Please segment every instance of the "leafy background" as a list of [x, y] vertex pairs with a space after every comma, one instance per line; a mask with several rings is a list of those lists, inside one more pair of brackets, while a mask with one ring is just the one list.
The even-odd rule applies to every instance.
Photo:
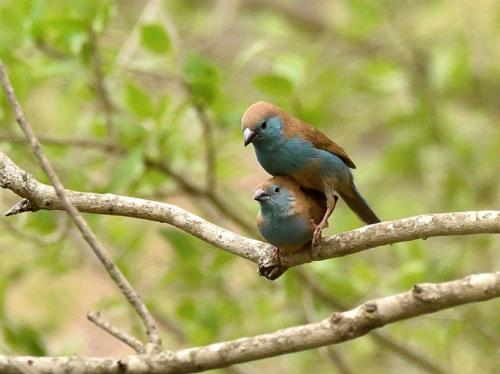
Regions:
[[[243, 148], [239, 122], [243, 112], [254, 100], [269, 100], [318, 127], [346, 148], [359, 167], [355, 173], [359, 188], [382, 219], [393, 219], [425, 213], [499, 208], [500, 104], [500, 5], [498, 1], [369, 1], [365, 0], [317, 1], [193, 1], [4, 0], [0, 4], [0, 53], [28, 115], [65, 185], [71, 189], [124, 194], [174, 203], [239, 233], [255, 237], [254, 217], [258, 208], [251, 198], [255, 185], [267, 177], [257, 164], [251, 147]], [[125, 218], [86, 215], [87, 220], [159, 319], [167, 348], [187, 347], [262, 333], [327, 317], [335, 307], [348, 308], [368, 299], [405, 291], [417, 282], [447, 281], [475, 272], [499, 270], [499, 239], [493, 236], [436, 238], [384, 247], [347, 257], [311, 264], [289, 271], [274, 284], [257, 276], [255, 267], [168, 226]], [[0, 220], [0, 352], [7, 354], [61, 355], [74, 354], [103, 356], [127, 354], [131, 351], [86, 321], [86, 311], [100, 309], [108, 320], [140, 336], [141, 325], [63, 213], [42, 211]], [[385, 327], [382, 332], [392, 342], [422, 356], [448, 373], [499, 372], [500, 323], [499, 300], [455, 309]], [[424, 368], [370, 335], [329, 349], [308, 351], [238, 366], [235, 371], [316, 372], [425, 372]], [[4, 95], [0, 95], [0, 149], [41, 180], [46, 181], [20, 134]], [[330, 221], [329, 235], [362, 225], [342, 203]], [[11, 192], [1, 192], [2, 212], [18, 200]]]

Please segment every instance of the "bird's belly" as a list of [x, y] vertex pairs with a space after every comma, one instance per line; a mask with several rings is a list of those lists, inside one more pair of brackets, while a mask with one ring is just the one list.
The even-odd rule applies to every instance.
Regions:
[[261, 226], [259, 228], [263, 236], [268, 242], [286, 252], [294, 252], [300, 250], [306, 243], [312, 239], [312, 226], [304, 217], [292, 217], [264, 219]]

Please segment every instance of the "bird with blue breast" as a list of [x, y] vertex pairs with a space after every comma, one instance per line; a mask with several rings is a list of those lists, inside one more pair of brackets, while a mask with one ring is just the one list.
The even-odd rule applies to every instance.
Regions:
[[272, 280], [277, 278], [285, 270], [281, 263], [281, 254], [288, 254], [303, 250], [311, 250], [311, 244], [316, 226], [320, 223], [327, 209], [327, 202], [324, 194], [315, 190], [303, 189], [293, 178], [286, 176], [277, 176], [259, 184], [252, 198], [259, 202], [260, 208], [257, 218], [257, 227], [264, 238], [275, 247], [277, 265], [269, 268], [260, 268], [261, 274]]
[[327, 201], [327, 207], [321, 220], [315, 227], [313, 235], [313, 245], [317, 245], [321, 237], [321, 232], [327, 225], [328, 219], [334, 210], [339, 195], [356, 214], [363, 221], [368, 224], [378, 223], [380, 220], [356, 188], [351, 170], [356, 166], [343, 148], [328, 138], [325, 134], [308, 124], [290, 115], [276, 105], [264, 101], [260, 101], [250, 106], [243, 115], [242, 124], [244, 139], [244, 145], [253, 144], [258, 161], [265, 170], [273, 176], [291, 176], [303, 188], [311, 189], [324, 193]]

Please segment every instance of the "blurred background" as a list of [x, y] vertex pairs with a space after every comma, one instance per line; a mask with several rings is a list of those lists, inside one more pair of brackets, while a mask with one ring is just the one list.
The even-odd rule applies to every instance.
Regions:
[[[343, 146], [357, 165], [355, 176], [358, 186], [380, 218], [387, 220], [427, 213], [500, 208], [500, 2], [492, 0], [395, 1], [341, 0], [337, 1], [191, 0], [144, 1], [4, 0], [0, 3], [0, 53], [27, 114], [67, 189], [116, 193], [172, 203], [243, 235], [258, 238], [255, 227], [256, 204], [251, 198], [256, 185], [268, 177], [258, 164], [251, 147], [244, 148], [239, 122], [245, 109], [256, 100], [270, 100], [317, 127]], [[355, 255], [296, 267], [273, 283], [257, 275], [255, 264], [225, 253], [167, 225], [125, 218], [86, 215], [87, 220], [157, 317], [168, 349], [195, 346], [261, 333], [318, 320], [367, 300], [406, 291], [417, 282], [439, 282], [500, 269], [499, 240], [495, 235], [434, 238], [378, 248]], [[16, 355], [125, 355], [133, 351], [86, 321], [86, 311], [101, 310], [105, 319], [141, 337], [142, 326], [63, 212], [41, 211], [0, 219], [0, 353]], [[500, 371], [500, 301], [494, 300], [400, 322], [346, 344], [244, 364], [221, 372], [251, 373], [260, 370], [279, 373], [328, 372], [348, 373], [403, 372], [495, 373]], [[2, 92], [0, 96], [0, 150], [40, 180], [47, 182], [18, 128]], [[343, 203], [337, 207], [326, 234], [354, 229], [363, 225]], [[19, 199], [8, 190], [0, 193], [0, 211], [5, 211]]]

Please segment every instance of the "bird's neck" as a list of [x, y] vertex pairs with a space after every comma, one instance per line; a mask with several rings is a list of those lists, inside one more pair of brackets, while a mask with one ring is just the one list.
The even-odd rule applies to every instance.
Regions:
[[283, 146], [286, 141], [285, 137], [280, 136], [275, 138], [269, 139], [264, 140], [266, 141], [259, 141], [257, 138], [254, 142], [254, 146], [257, 152], [265, 152], [263, 153], [273, 152]]
[[262, 214], [264, 218], [272, 218], [273, 220], [280, 219], [286, 219], [292, 217], [297, 214], [295, 207], [294, 200], [290, 197], [288, 197], [285, 202], [281, 202], [280, 204], [273, 203], [271, 202], [267, 204], [263, 204], [261, 208], [262, 210]]

